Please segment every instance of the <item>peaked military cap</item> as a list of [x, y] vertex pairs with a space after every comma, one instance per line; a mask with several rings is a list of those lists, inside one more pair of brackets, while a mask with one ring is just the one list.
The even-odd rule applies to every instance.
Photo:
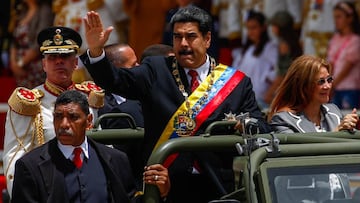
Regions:
[[40, 47], [40, 52], [43, 54], [59, 54], [76, 53], [78, 52], [80, 47], [81, 47], [82, 41], [81, 36], [74, 30], [70, 28], [66, 27], [50, 27], [41, 31], [38, 35], [38, 36], [37, 40]]

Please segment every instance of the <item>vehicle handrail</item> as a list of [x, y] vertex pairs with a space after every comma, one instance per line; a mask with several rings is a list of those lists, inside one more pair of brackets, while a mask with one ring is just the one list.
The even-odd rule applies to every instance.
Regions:
[[130, 114], [124, 113], [106, 113], [100, 116], [95, 120], [93, 128], [98, 129], [100, 128], [100, 122], [105, 119], [115, 118], [120, 119], [126, 119], [128, 122], [130, 126], [130, 128], [135, 129], [136, 129], [136, 123], [134, 119]]
[[215, 121], [213, 122], [207, 126], [207, 127], [204, 132], [204, 134], [209, 135], [211, 135], [212, 130], [218, 127], [225, 126], [231, 127], [236, 126], [234, 125], [238, 122], [236, 121]]
[[86, 131], [86, 135], [98, 142], [105, 144], [122, 144], [129, 141], [136, 141], [143, 140], [144, 134], [144, 129], [139, 127], [138, 127], [134, 129], [129, 128], [125, 129], [91, 129]]

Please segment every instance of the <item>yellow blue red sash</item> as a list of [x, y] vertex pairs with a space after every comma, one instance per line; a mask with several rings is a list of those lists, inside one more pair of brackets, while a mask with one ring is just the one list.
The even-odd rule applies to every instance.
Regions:
[[[209, 75], [188, 98], [188, 102], [190, 102], [190, 107], [193, 111], [194, 118], [196, 125], [192, 131], [190, 135], [194, 135], [204, 122], [218, 107], [241, 81], [244, 78], [245, 74], [233, 68], [228, 67], [221, 64], [216, 67], [214, 71], [213, 76]], [[169, 139], [180, 137], [176, 132], [176, 127], [182, 127], [180, 126], [176, 126], [175, 120], [180, 118], [177, 117], [187, 111], [186, 100], [177, 110], [172, 116], [167, 124], [154, 149]], [[165, 161], [164, 166], [167, 167], [174, 161], [178, 154], [173, 154]], [[211, 80], [214, 81], [210, 91], [207, 90]]]

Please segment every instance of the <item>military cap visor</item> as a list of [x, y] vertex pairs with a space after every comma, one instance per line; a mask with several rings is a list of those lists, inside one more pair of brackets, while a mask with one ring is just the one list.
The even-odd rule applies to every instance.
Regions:
[[40, 48], [40, 52], [43, 54], [61, 54], [74, 53], [78, 53], [80, 46], [81, 48], [82, 41], [81, 37], [75, 30], [65, 27], [50, 27], [41, 31], [38, 36], [37, 40]]

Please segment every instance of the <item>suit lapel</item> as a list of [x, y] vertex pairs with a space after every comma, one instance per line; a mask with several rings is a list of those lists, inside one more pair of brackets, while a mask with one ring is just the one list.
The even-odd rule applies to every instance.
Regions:
[[[66, 159], [65, 158], [62, 153], [57, 146], [57, 141], [55, 137], [54, 139], [50, 140], [46, 147], [42, 151], [40, 155], [42, 161], [39, 162], [38, 166], [44, 182], [45, 188], [50, 196], [49, 195], [49, 199], [60, 197], [65, 200], [68, 200], [67, 194], [65, 190], [65, 182], [64, 177], [62, 173], [67, 173], [72, 170], [71, 166], [71, 162]], [[51, 161], [51, 156], [53, 158]]]
[[302, 112], [298, 117], [298, 121], [296, 123], [297, 127], [299, 128], [300, 132], [304, 133], [309, 132], [316, 132], [315, 126], [314, 123], [313, 123], [307, 119], [306, 119], [304, 114]]

